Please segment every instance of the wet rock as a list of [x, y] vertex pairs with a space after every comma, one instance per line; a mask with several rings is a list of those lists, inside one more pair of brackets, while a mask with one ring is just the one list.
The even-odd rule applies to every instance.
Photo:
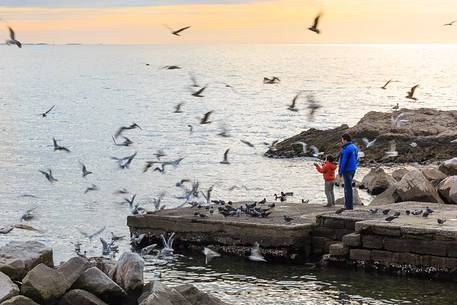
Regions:
[[377, 195], [382, 193], [390, 187], [396, 184], [396, 182], [394, 178], [386, 173], [383, 169], [378, 167], [371, 169], [369, 173], [363, 178], [362, 183], [364, 187], [369, 193], [373, 195]]
[[389, 204], [394, 203], [399, 201], [400, 199], [396, 191], [397, 190], [396, 186], [391, 186], [386, 190], [382, 193], [377, 196], [370, 202], [369, 206], [376, 206]]
[[12, 241], [0, 248], [0, 271], [6, 273], [12, 280], [20, 280], [24, 277], [26, 273], [39, 264], [44, 264], [50, 267], [54, 267], [53, 258], [53, 250], [40, 242], [32, 241], [23, 242], [21, 241]]
[[184, 284], [174, 288], [183, 296], [183, 297], [193, 305], [198, 305], [202, 304], [209, 305], [225, 305], [226, 303], [213, 296], [203, 292], [194, 286], [190, 284]]
[[144, 261], [138, 254], [129, 252], [124, 252], [119, 259], [114, 268], [110, 274], [110, 277], [128, 293], [133, 292], [141, 293], [144, 283], [143, 273], [144, 265]]
[[75, 289], [66, 293], [61, 299], [58, 304], [59, 305], [106, 305], [108, 304], [104, 302], [89, 292], [83, 290]]
[[397, 183], [397, 188], [396, 193], [399, 197], [401, 201], [411, 201], [426, 202], [443, 203], [443, 200], [439, 196], [436, 190], [430, 181], [427, 180], [421, 172], [421, 171], [417, 169], [413, 169], [401, 179], [401, 181]]
[[[363, 151], [365, 156], [361, 162], [366, 163], [375, 162], [379, 163], [398, 162], [429, 162], [433, 160], [444, 160], [457, 156], [457, 145], [449, 142], [457, 138], [457, 111], [443, 111], [426, 108], [419, 109], [403, 109], [392, 112], [368, 112], [353, 128], [345, 125], [332, 129], [324, 130], [310, 129], [276, 144], [274, 148], [267, 151], [265, 156], [284, 158], [296, 157], [300, 155], [294, 148], [296, 142], [303, 142], [309, 145], [315, 145], [320, 151], [337, 156], [340, 151], [339, 143], [341, 135], [346, 132], [350, 133], [354, 141]], [[399, 127], [393, 127], [391, 121], [391, 117], [396, 117], [401, 113], [407, 113], [406, 118], [410, 121]], [[389, 149], [391, 140], [395, 140], [398, 156], [394, 158], [385, 158], [385, 152]], [[370, 140], [377, 139], [373, 147], [365, 148], [362, 139], [366, 137]], [[414, 148], [410, 146], [410, 142], [416, 142], [418, 146]]]
[[436, 185], [448, 176], [446, 175], [438, 169], [438, 167], [433, 166], [429, 165], [429, 166], [422, 168], [421, 171], [425, 178], [431, 182]]
[[[443, 162], [439, 167], [439, 170], [445, 174], [449, 176], [457, 175], [457, 157]], [[457, 145], [453, 144], [456, 146], [457, 146]]]
[[13, 283], [11, 279], [5, 274], [1, 272], [0, 273], [0, 302], [6, 301], [7, 300], [19, 294], [19, 289], [17, 285]]
[[78, 289], [85, 290], [93, 294], [101, 299], [106, 302], [113, 305], [122, 304], [126, 296], [126, 294], [122, 288], [113, 281], [104, 273], [96, 267], [93, 267], [86, 270], [80, 277], [73, 286], [73, 288]]
[[168, 287], [158, 281], [153, 281], [145, 285], [142, 293], [138, 300], [138, 305], [191, 305], [193, 304], [189, 301], [182, 295], [176, 289]]
[[0, 304], [1, 305], [40, 305], [29, 298], [21, 295], [18, 295]]
[[445, 179], [439, 184], [437, 188], [440, 195], [444, 198], [447, 203], [456, 204], [457, 204], [457, 176], [450, 176]]
[[40, 264], [27, 273], [23, 280], [23, 283], [21, 287], [21, 293], [26, 296], [41, 304], [55, 304], [60, 297], [63, 296], [68, 288], [68, 283], [65, 277], [62, 273], [43, 264]]
[[[360, 197], [357, 189], [353, 188], [353, 205], [363, 205], [363, 203]], [[335, 200], [335, 205], [344, 205], [344, 197], [343, 197]]]
[[405, 175], [409, 172], [409, 170], [405, 168], [397, 168], [399, 169], [395, 169], [392, 173], [392, 177], [397, 181], [400, 181], [404, 176]]
[[115, 267], [116, 263], [113, 259], [111, 259], [103, 257], [93, 257], [89, 258], [89, 262], [90, 262], [92, 267], [96, 267], [107, 275], [108, 275], [108, 277]]
[[90, 264], [88, 260], [84, 258], [80, 257], [73, 257], [63, 264], [58, 268], [58, 271], [62, 273], [67, 283], [67, 289], [70, 288], [87, 269], [90, 268]]

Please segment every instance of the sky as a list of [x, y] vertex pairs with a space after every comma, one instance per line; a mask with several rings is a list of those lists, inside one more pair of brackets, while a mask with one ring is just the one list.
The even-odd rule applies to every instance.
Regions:
[[[311, 43], [356, 43], [371, 44], [394, 43], [431, 43], [438, 44], [457, 43], [457, 26], [443, 26], [443, 24], [457, 19], [457, 0], [452, 0], [0, 0], [0, 17], [5, 29], [3, 35], [7, 37], [7, 24], [15, 29], [18, 39], [27, 42], [69, 43], [144, 44], [247, 43], [288, 43], [292, 44]], [[323, 12], [320, 24], [321, 36], [307, 30], [319, 12]], [[191, 29], [183, 32], [181, 37], [174, 37], [164, 25], [175, 28], [191, 25]]]

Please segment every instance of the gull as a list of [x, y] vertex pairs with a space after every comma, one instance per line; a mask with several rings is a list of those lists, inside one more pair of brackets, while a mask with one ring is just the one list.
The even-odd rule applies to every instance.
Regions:
[[385, 157], [388, 158], [393, 157], [397, 157], [398, 155], [398, 151], [396, 149], [396, 144], [395, 140], [391, 140], [390, 143], [390, 150], [385, 152]]
[[300, 145], [302, 148], [302, 152], [305, 153], [307, 152], [307, 145], [306, 143], [297, 141], [298, 142], [293, 143], [293, 145]]
[[448, 23], [443, 24], [443, 26], [453, 26], [456, 21], [457, 23], [457, 20], [453, 20], [455, 21], [452, 21]]
[[129, 204], [129, 208], [132, 209], [134, 205], [135, 197], [136, 199], [136, 194], [134, 194], [131, 199], [125, 198], [124, 197], [124, 202], [127, 202]]
[[91, 234], [86, 233], [86, 232], [82, 231], [79, 229], [77, 230], [81, 233], [80, 234], [87, 238], [91, 241], [92, 241], [92, 239], [98, 235], [100, 235], [106, 228], [106, 226], [103, 227], [95, 232]]
[[163, 150], [159, 149], [154, 155], [157, 159], [158, 160], [160, 161], [160, 158], [166, 156], [166, 155]]
[[169, 236], [168, 240], [166, 239], [165, 238], [163, 234], [160, 235], [163, 244], [163, 248], [160, 252], [160, 256], [172, 256], [174, 252], [173, 245], [175, 233], [174, 232]]
[[363, 138], [362, 140], [364, 144], [366, 147], [367, 148], [368, 148], [374, 145], [377, 139], [373, 139], [375, 140], [370, 141], [366, 138]]
[[23, 221], [21, 220], [27, 221], [31, 220], [33, 217], [33, 216], [32, 212], [36, 209], [38, 208], [36, 207], [30, 209], [25, 211], [25, 213], [21, 216], [20, 220]]
[[92, 186], [86, 188], [84, 192], [84, 194], [86, 194], [90, 191], [94, 191], [98, 190], [98, 187], [94, 184], [90, 185]]
[[283, 215], [284, 220], [286, 223], [290, 223], [293, 219], [293, 218], [286, 215]]
[[157, 248], [156, 250], [157, 244], [152, 244], [150, 245], [145, 247], [141, 249], [141, 256], [151, 255], [151, 253], [159, 253], [159, 251]]
[[189, 124], [187, 126], [189, 129], [189, 133], [192, 134], [193, 132], [193, 126]]
[[179, 29], [177, 30], [172, 29], [172, 28], [167, 25], [163, 25], [166, 27], [170, 30], [171, 34], [176, 36], [180, 36], [180, 33], [190, 28], [191, 28], [191, 26], [187, 26]]
[[396, 104], [396, 105], [391, 108], [394, 110], [398, 110], [399, 108], [399, 103]]
[[120, 169], [130, 168], [129, 167], [130, 164], [136, 156], [137, 154], [137, 152], [136, 152], [131, 155], [126, 157], [120, 158], [115, 157], [111, 157], [111, 159], [115, 160], [118, 164]]
[[200, 124], [209, 124], [213, 122], [209, 121], [209, 119], [210, 115], [215, 111], [208, 111], [210, 112], [205, 113], [203, 117], [200, 120]]
[[278, 77], [274, 76], [270, 78], [266, 77], [263, 78], [263, 83], [266, 84], [276, 84], [280, 82], [280, 79]]
[[157, 161], [147, 161], [143, 169], [143, 173], [147, 172], [154, 164], [157, 164], [161, 162]]
[[208, 85], [207, 85], [203, 87], [202, 87], [196, 91], [193, 91], [192, 89], [192, 96], [197, 97], [205, 97], [201, 94], [207, 89]]
[[124, 126], [120, 127], [116, 133], [115, 133], [114, 137], [117, 138], [126, 130], [129, 130], [137, 128], [141, 130], [142, 129], [138, 124], [134, 123], [132, 123], [132, 124], [128, 126]]
[[296, 105], [297, 100], [301, 94], [301, 92], [300, 92], [298, 93], [297, 93], [295, 97], [293, 99], [291, 105], [289, 105], [287, 109], [294, 112], [298, 112], [298, 108], [297, 110]]
[[318, 28], [319, 20], [321, 16], [321, 14], [320, 14], [316, 17], [315, 17], [313, 25], [307, 29], [309, 30], [316, 33], [316, 34], [320, 34], [320, 30]]
[[102, 244], [102, 255], [106, 256], [111, 254], [112, 250], [110, 245], [101, 237], [100, 236], [100, 240]]
[[409, 144], [412, 148], [415, 148], [419, 145], [415, 142], [412, 142]]
[[49, 182], [54, 183], [52, 182], [57, 182], [58, 180], [54, 178], [52, 174], [52, 170], [50, 169], [48, 169], [48, 172], [47, 172], [40, 170], [38, 171], [43, 174]]
[[406, 98], [413, 100], [417, 100], [416, 96], [415, 98], [414, 95], [414, 94], [416, 90], [419, 86], [418, 84], [414, 86], [410, 89], [411, 90], [407, 92], [407, 94]]
[[177, 187], [184, 187], [184, 183], [189, 183], [192, 181], [188, 179], [182, 179], [174, 185]]
[[39, 114], [44, 118], [47, 117], [48, 114], [54, 109], [55, 105], [53, 105], [53, 106], [43, 113]]
[[119, 143], [117, 143], [114, 137], [112, 137], [114, 144], [114, 145], [119, 146], [123, 146], [127, 147], [131, 145], [132, 143], [133, 145], [133, 141], [132, 141], [128, 138], [124, 136], [121, 137], [125, 140], [123, 142]]
[[138, 203], [136, 203], [131, 209], [131, 211], [132, 215], [143, 214], [147, 211], [144, 208], [140, 207]]
[[180, 66], [174, 65], [169, 65], [161, 67], [161, 69], [173, 70], [182, 69]]
[[174, 113], [182, 113], [181, 107], [185, 104], [184, 103], [180, 103], [175, 106], [175, 110]]
[[450, 143], [457, 144], [457, 139], [450, 141]]
[[228, 160], [228, 154], [230, 150], [231, 149], [227, 149], [224, 153], [224, 157], [223, 161], [220, 162], [220, 164], [230, 164], [230, 162]]
[[22, 43], [15, 38], [15, 34], [14, 30], [10, 27], [8, 27], [10, 35], [10, 39], [8, 40], [6, 40], [6, 44], [9, 45], [15, 45], [19, 47], [20, 48], [22, 48]]
[[87, 175], [92, 174], [94, 173], [92, 172], [87, 170], [87, 169], [86, 165], [81, 162], [79, 162], [82, 170], [82, 176], [84, 179]]
[[204, 247], [202, 252], [205, 256], [205, 264], [208, 264], [212, 259], [217, 257], [221, 257], [221, 255], [217, 252], [207, 247]]
[[246, 140], [241, 139], [240, 141], [244, 144], [252, 148], [255, 148], [254, 144], [253, 144], [250, 142]]
[[206, 193], [206, 195], [202, 190], [201, 193], [206, 200], [208, 205], [211, 201], [211, 193], [213, 190], [214, 185], [213, 185], [209, 187]]
[[196, 78], [193, 72], [189, 72], [189, 75], [192, 82], [192, 85], [190, 86], [197, 88], [201, 87], [198, 83]]
[[63, 146], [58, 145], [57, 141], [54, 137], [53, 140], [54, 151], [64, 151], [68, 153], [70, 153], [70, 150], [67, 148]]
[[125, 188], [121, 188], [123, 189], [120, 189], [114, 192], [114, 194], [118, 194], [116, 195], [123, 194], [127, 194], [129, 193], [127, 189]]
[[393, 115], [391, 118], [391, 122], [392, 128], [401, 128], [402, 125], [410, 121], [406, 119], [407, 113], [401, 113], [396, 117], [394, 119]]
[[393, 80], [389, 80], [384, 84], [385, 85], [380, 88], [383, 89], [385, 89], [383, 90], [387, 89], [387, 87], [392, 81]]
[[231, 137], [230, 132], [229, 134], [229, 129], [226, 128], [226, 126], [222, 126], [220, 127], [221, 131], [216, 135], [226, 138]]
[[319, 102], [318, 102], [315, 100], [313, 95], [308, 95], [307, 98], [309, 112], [308, 116], [310, 120], [312, 120], [314, 116], [316, 111], [322, 107]]
[[267, 262], [266, 260], [261, 253], [260, 246], [258, 242], [255, 242], [254, 246], [251, 249], [251, 253], [249, 257], [248, 256], [249, 260], [257, 262]]
[[164, 198], [166, 194], [167, 193], [163, 192], [159, 194], [158, 198], [153, 198], [153, 203], [156, 211], [160, 209], [160, 205], [163, 198]]
[[143, 240], [146, 236], [146, 234], [141, 234], [139, 235], [132, 235], [130, 239], [130, 241], [131, 245], [135, 246], [139, 246], [142, 242]]
[[316, 146], [312, 145], [311, 144], [310, 149], [313, 151], [312, 156], [317, 158], [323, 155], [324, 153], [325, 152], [320, 152], [318, 148]]
[[111, 233], [111, 240], [114, 241], [118, 241], [124, 239], [125, 236], [116, 236], [112, 231]]

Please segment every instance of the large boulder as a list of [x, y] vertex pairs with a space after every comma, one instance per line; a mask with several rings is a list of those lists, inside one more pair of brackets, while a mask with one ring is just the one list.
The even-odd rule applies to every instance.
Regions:
[[440, 195], [444, 198], [447, 203], [456, 204], [457, 204], [457, 176], [450, 176], [443, 180], [438, 186], [438, 191]]
[[109, 276], [109, 275], [115, 267], [116, 263], [113, 259], [109, 258], [101, 257], [93, 257], [89, 258], [89, 262], [90, 262], [92, 267], [96, 267], [107, 275]]
[[398, 202], [399, 198], [398, 194], [396, 192], [397, 189], [396, 186], [391, 186], [385, 191], [377, 196], [371, 201], [369, 205], [372, 206], [376, 206], [389, 204], [393, 203]]
[[193, 305], [199, 305], [203, 304], [208, 305], [225, 305], [226, 303], [222, 301], [217, 298], [210, 295], [201, 291], [194, 286], [190, 284], [184, 284], [174, 288], [183, 296], [183, 297]]
[[58, 268], [58, 271], [62, 273], [67, 283], [67, 289], [70, 288], [91, 265], [89, 262], [86, 258], [78, 257], [73, 257], [63, 264]]
[[115, 267], [110, 274], [110, 277], [128, 293], [140, 293], [144, 285], [143, 268], [144, 270], [144, 261], [138, 254], [130, 252], [124, 252], [119, 259]]
[[433, 166], [429, 165], [429, 166], [420, 169], [425, 178], [431, 182], [432, 182], [432, 184], [436, 185], [448, 176], [446, 175], [438, 169], [438, 167]]
[[1, 272], [0, 273], [0, 302], [6, 301], [7, 300], [19, 294], [19, 289], [17, 285], [13, 283], [11, 279], [5, 274]]
[[445, 174], [449, 176], [457, 175], [457, 157], [443, 162], [439, 167], [439, 170]]
[[0, 305], [40, 305], [29, 298], [21, 295], [18, 295], [6, 301], [1, 303]]
[[64, 295], [68, 288], [68, 283], [65, 277], [62, 273], [43, 264], [40, 264], [27, 273], [23, 280], [21, 288], [21, 293], [26, 296], [41, 304], [55, 304], [60, 297]]
[[193, 304], [189, 301], [175, 289], [166, 286], [158, 281], [152, 281], [145, 286], [141, 295], [138, 299], [138, 304], [141, 305], [191, 305]]
[[396, 169], [392, 172], [392, 176], [396, 181], [400, 181], [409, 171], [409, 170], [403, 167]]
[[[357, 189], [355, 188], [353, 188], [353, 205], [363, 205], [363, 203], [360, 197]], [[335, 200], [335, 205], [344, 205], [344, 197], [343, 197]]]
[[82, 290], [76, 289], [68, 292], [62, 297], [58, 304], [59, 305], [106, 305], [108, 304], [98, 298], [94, 295], [89, 292]]
[[397, 193], [401, 201], [412, 201], [425, 202], [444, 203], [442, 199], [439, 197], [438, 193], [430, 181], [425, 178], [421, 171], [417, 169], [413, 169], [401, 179], [401, 181], [397, 183], [396, 187], [397, 187], [396, 193]]
[[86, 270], [80, 277], [73, 286], [73, 288], [78, 289], [85, 290], [93, 294], [109, 304], [123, 304], [123, 300], [126, 298], [126, 294], [123, 289], [112, 280], [104, 273], [96, 267], [93, 267]]
[[22, 280], [26, 273], [39, 264], [44, 264], [50, 267], [54, 266], [52, 249], [42, 243], [35, 241], [12, 241], [0, 248], [0, 271], [8, 275], [12, 280]]
[[370, 194], [375, 195], [380, 194], [396, 183], [395, 179], [391, 176], [386, 173], [381, 167], [371, 169], [369, 173], [363, 178], [362, 182], [363, 186]]

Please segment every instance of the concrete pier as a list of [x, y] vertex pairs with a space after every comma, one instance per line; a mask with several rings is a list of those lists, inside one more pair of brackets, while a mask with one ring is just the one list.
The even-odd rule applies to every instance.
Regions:
[[[403, 274], [422, 274], [439, 278], [452, 279], [457, 269], [457, 208], [452, 205], [416, 202], [403, 202], [376, 207], [380, 210], [374, 214], [370, 212], [368, 207], [358, 207], [352, 211], [345, 211], [341, 214], [334, 214], [337, 208], [326, 208], [320, 205], [296, 203], [277, 203], [273, 213], [268, 218], [255, 218], [245, 215], [238, 217], [224, 217], [215, 211], [212, 215], [203, 209], [189, 208], [165, 210], [152, 214], [128, 216], [128, 224], [132, 235], [146, 234], [145, 245], [160, 242], [160, 234], [176, 232], [175, 244], [178, 250], [201, 250], [205, 245], [226, 254], [246, 256], [254, 243], [258, 242], [266, 258], [270, 260], [291, 261], [302, 263], [308, 260], [324, 258], [326, 262], [337, 265], [347, 265], [391, 271]], [[435, 211], [427, 217], [410, 215], [406, 215], [406, 211], [424, 210], [427, 206]], [[390, 222], [385, 221], [386, 216], [381, 212], [386, 209], [390, 209], [389, 215], [400, 211], [400, 217]], [[284, 221], [283, 214], [294, 218], [289, 224]], [[208, 217], [193, 216], [196, 211], [204, 212]], [[444, 224], [437, 224], [438, 218], [447, 220]], [[233, 206], [238, 206], [243, 203], [238, 203]]]

